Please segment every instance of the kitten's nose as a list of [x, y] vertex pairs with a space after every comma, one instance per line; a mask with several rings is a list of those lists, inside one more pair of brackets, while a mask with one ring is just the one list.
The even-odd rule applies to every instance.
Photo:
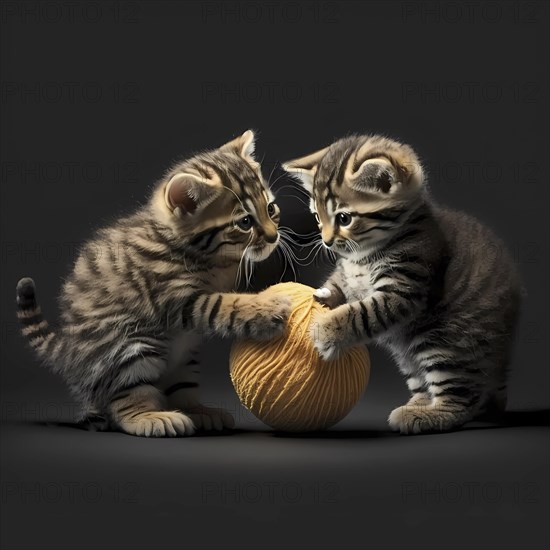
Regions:
[[278, 233], [276, 232], [272, 234], [268, 233], [265, 234], [264, 239], [268, 244], [273, 244], [277, 241], [278, 237]]
[[334, 241], [334, 238], [329, 239], [331, 240], [323, 240], [324, 245], [329, 248], [333, 245]]

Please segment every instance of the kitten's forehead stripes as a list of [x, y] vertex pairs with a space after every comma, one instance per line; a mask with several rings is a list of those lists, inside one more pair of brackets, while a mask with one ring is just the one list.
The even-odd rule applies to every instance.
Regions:
[[337, 199], [336, 195], [334, 195], [332, 190], [330, 186], [330, 183], [333, 179], [336, 172], [336, 167], [335, 165], [330, 174], [324, 183], [316, 182], [316, 188], [319, 189], [324, 187], [325, 189], [324, 204], [326, 209], [330, 200], [333, 204], [333, 209]]
[[316, 179], [314, 187], [318, 190], [321, 188], [325, 188], [329, 189], [330, 183], [334, 177], [337, 167], [333, 166], [331, 171], [327, 178], [322, 178], [320, 175], [320, 170], [317, 172], [315, 180]]
[[235, 170], [227, 161], [219, 166], [212, 162], [205, 160], [204, 164], [213, 170], [218, 176], [222, 184], [233, 191], [237, 192], [238, 199], [243, 203], [253, 204], [265, 196], [264, 194], [265, 190], [262, 182], [257, 174], [250, 167], [244, 167], [247, 173], [250, 178], [250, 182], [245, 182], [243, 178], [239, 175], [238, 171], [242, 171], [244, 166], [235, 166]]
[[218, 176], [222, 184], [223, 185], [228, 187], [233, 190], [235, 186], [235, 181], [238, 185], [238, 190], [241, 194], [245, 194], [245, 187], [244, 183], [238, 175], [232, 174], [228, 167], [222, 165], [220, 166], [213, 162], [205, 161], [204, 164], [211, 168]]
[[357, 147], [350, 147], [344, 156], [339, 169], [336, 181], [336, 186], [339, 187], [343, 184], [346, 168], [349, 160], [353, 153], [357, 152]]
[[203, 178], [207, 180], [211, 177], [211, 173], [210, 173], [206, 170], [205, 169], [203, 164], [197, 163], [192, 163], [191, 165]]
[[[341, 188], [345, 179], [346, 169], [352, 156], [355, 155], [364, 141], [358, 142], [356, 138], [352, 137], [333, 145], [321, 161], [317, 171], [314, 184], [314, 188], [319, 192], [320, 189], [326, 189], [326, 194], [324, 198], [325, 207], [328, 206], [329, 201], [332, 201], [332, 211], [338, 209], [338, 196], [334, 188]], [[331, 166], [331, 171], [327, 178], [323, 177], [324, 169], [326, 165]], [[335, 162], [336, 158], [340, 160]]]

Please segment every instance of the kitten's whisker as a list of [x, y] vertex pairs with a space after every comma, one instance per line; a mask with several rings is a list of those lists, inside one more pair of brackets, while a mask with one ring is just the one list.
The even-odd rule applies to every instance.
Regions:
[[361, 250], [360, 244], [356, 241], [352, 239], [351, 239], [351, 243], [352, 241], [354, 248], [355, 246], [355, 252], [356, 254], [360, 254]]
[[320, 242], [322, 242], [323, 241], [319, 241], [317, 238], [315, 239], [310, 240], [310, 242], [300, 243], [302, 242], [297, 242], [296, 245], [299, 248], [310, 248], [314, 246]]
[[313, 246], [318, 243], [318, 241], [314, 241], [309, 243], [300, 244], [300, 247], [304, 248], [308, 248]]
[[247, 258], [247, 261], [245, 265], [245, 271], [247, 271], [246, 280], [246, 286], [247, 290], [251, 285], [251, 282], [255, 266], [255, 263], [251, 260]]
[[317, 230], [304, 234], [299, 233], [295, 231], [291, 228], [287, 226], [280, 226], [280, 229], [282, 229], [286, 232], [303, 238], [310, 237], [316, 235], [318, 235], [319, 231]]
[[307, 198], [309, 199], [310, 195], [302, 185], [298, 184], [293, 185], [289, 184], [287, 184], [279, 188], [279, 190], [286, 189], [284, 188], [289, 188], [293, 190], [296, 190]]
[[[310, 198], [311, 198], [309, 194], [302, 186], [298, 185], [293, 185], [287, 184], [282, 186], [277, 189], [277, 193], [278, 193], [283, 190], [288, 188], [294, 191], [296, 190], [300, 193], [297, 195], [298, 194], [289, 195], [295, 198], [302, 199], [307, 199], [308, 203], [309, 203]], [[301, 192], [302, 196], [299, 195]]]
[[321, 239], [313, 244], [312, 248], [305, 257], [299, 259], [299, 265], [306, 267], [314, 263], [318, 256], [321, 251], [326, 248]]
[[345, 243], [346, 245], [349, 249], [351, 253], [358, 253], [360, 248], [358, 244], [354, 239], [348, 238]]
[[246, 267], [246, 253], [252, 241], [252, 234], [251, 234], [247, 243], [247, 244], [244, 249], [239, 262], [237, 270], [235, 282], [235, 286], [236, 288], [240, 285], [242, 276], [242, 268], [243, 260], [245, 263], [245, 269]]
[[309, 193], [302, 187], [303, 186], [297, 185], [286, 184], [278, 188], [277, 192], [287, 189], [296, 190], [307, 198], [309, 199], [310, 197]]
[[232, 193], [237, 199], [241, 206], [245, 213], [247, 210], [239, 197], [232, 189], [224, 185], [221, 186], [226, 189]]
[[300, 197], [295, 195], [281, 194], [277, 193], [276, 196], [277, 198], [282, 197], [294, 199], [298, 199], [304, 206], [307, 209], [309, 209], [309, 203], [304, 200]]
[[333, 251], [329, 249], [327, 249], [328, 254], [329, 258], [332, 262], [335, 262], [337, 259], [337, 254]]
[[286, 253], [288, 257], [288, 262], [294, 276], [294, 280], [296, 281], [298, 277], [298, 273], [297, 275], [296, 270], [294, 267], [294, 263], [297, 261], [296, 255], [292, 249], [286, 242], [284, 247], [286, 251]]
[[[273, 167], [267, 179], [267, 183], [269, 188], [271, 189], [275, 182], [271, 182], [271, 179], [276, 168], [277, 168], [277, 164], [274, 163]], [[260, 164], [262, 164], [261, 162]]]
[[310, 248], [310, 249], [306, 258], [315, 251], [318, 247], [323, 246], [323, 243], [321, 239], [318, 239], [307, 245], [305, 245], [301, 248]]
[[283, 173], [277, 177], [272, 183], [273, 186], [281, 179], [286, 176], [286, 173]]
[[303, 245], [298, 241], [296, 240], [292, 237], [282, 232], [280, 234], [282, 240], [283, 238], [285, 242], [295, 247], [300, 247]]
[[[318, 233], [319, 232], [314, 232], [309, 235], [302, 235], [295, 233], [296, 236], [307, 238], [311, 236], [317, 235], [315, 239], [310, 242], [302, 242], [294, 238], [289, 233], [288, 228], [281, 228], [280, 231], [281, 238], [286, 242], [291, 245], [291, 248], [303, 249], [304, 248], [309, 248], [317, 244]], [[296, 253], [296, 257], [298, 257]]]
[[314, 252], [309, 262], [305, 263], [305, 266], [308, 266], [315, 262], [319, 259], [319, 255], [321, 255], [321, 259], [325, 249], [323, 242], [322, 244], [322, 241], [316, 249], [312, 249]]
[[294, 276], [294, 282], [297, 278], [297, 274], [294, 265], [293, 259], [295, 258], [294, 254], [288, 245], [288, 244], [281, 240], [280, 243], [280, 248], [277, 249], [283, 257], [284, 261], [284, 269], [279, 280], [280, 281], [282, 280], [287, 270], [288, 265], [289, 266]]
[[281, 230], [280, 232], [280, 236], [281, 240], [284, 240], [287, 244], [291, 244], [297, 246], [300, 244], [289, 235], [285, 233], [285, 232]]

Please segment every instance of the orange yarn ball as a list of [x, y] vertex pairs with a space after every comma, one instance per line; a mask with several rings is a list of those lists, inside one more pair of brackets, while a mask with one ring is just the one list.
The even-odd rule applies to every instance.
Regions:
[[292, 302], [292, 312], [284, 335], [272, 341], [262, 342], [247, 340], [237, 341], [233, 346], [230, 357], [231, 380], [241, 401], [255, 416], [274, 429], [291, 432], [300, 432], [326, 429], [346, 416], [361, 397], [368, 383], [370, 368], [369, 354], [365, 346], [358, 346], [345, 351], [337, 360], [323, 361], [315, 349], [310, 337], [310, 326], [315, 315], [324, 314], [330, 310], [313, 299], [314, 288], [297, 283], [280, 283], [269, 290], [289, 297]]

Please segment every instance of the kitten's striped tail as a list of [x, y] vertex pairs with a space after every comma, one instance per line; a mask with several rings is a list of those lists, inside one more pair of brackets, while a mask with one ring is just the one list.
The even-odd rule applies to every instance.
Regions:
[[28, 340], [31, 346], [40, 358], [50, 363], [52, 358], [50, 351], [53, 344], [57, 339], [56, 333], [49, 327], [48, 323], [44, 318], [40, 306], [37, 304], [35, 292], [35, 282], [30, 278], [23, 278], [18, 282], [16, 291], [17, 297], [17, 315], [21, 324], [21, 329], [22, 333]]

